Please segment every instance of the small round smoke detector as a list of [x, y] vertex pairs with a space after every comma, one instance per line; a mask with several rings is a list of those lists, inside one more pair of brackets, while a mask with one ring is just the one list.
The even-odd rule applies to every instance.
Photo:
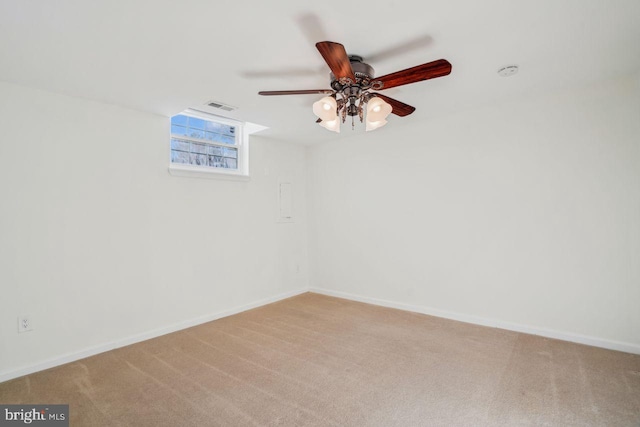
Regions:
[[501, 68], [498, 70], [498, 74], [502, 77], [508, 77], [513, 75], [517, 73], [519, 68], [517, 65], [509, 65], [511, 66], [506, 66]]

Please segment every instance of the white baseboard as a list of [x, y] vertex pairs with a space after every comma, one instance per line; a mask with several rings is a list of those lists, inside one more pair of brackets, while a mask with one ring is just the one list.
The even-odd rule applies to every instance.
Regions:
[[234, 308], [184, 321], [168, 326], [156, 329], [99, 345], [90, 347], [76, 352], [69, 353], [32, 365], [13, 370], [0, 373], [0, 382], [7, 381], [19, 377], [75, 361], [111, 350], [140, 342], [225, 317], [285, 299], [304, 293], [308, 292], [308, 289], [299, 289], [263, 299]]
[[0, 373], [0, 383], [22, 376], [78, 360], [111, 350], [140, 342], [235, 314], [295, 296], [306, 292], [310, 292], [352, 300], [370, 304], [414, 312], [468, 323], [535, 335], [603, 348], [636, 354], [640, 354], [640, 345], [565, 332], [540, 328], [492, 319], [445, 311], [429, 307], [418, 306], [380, 299], [361, 296], [334, 290], [315, 288], [295, 290], [230, 309], [177, 323], [172, 325], [96, 346], [91, 347], [75, 352], [69, 353], [32, 365], [13, 370]]
[[640, 345], [629, 343], [610, 340], [567, 332], [552, 330], [514, 323], [445, 311], [433, 308], [401, 303], [380, 299], [361, 296], [334, 290], [315, 288], [309, 288], [310, 292], [347, 299], [355, 301], [413, 312], [479, 325], [497, 328], [566, 341], [614, 350], [636, 354], [640, 354]]

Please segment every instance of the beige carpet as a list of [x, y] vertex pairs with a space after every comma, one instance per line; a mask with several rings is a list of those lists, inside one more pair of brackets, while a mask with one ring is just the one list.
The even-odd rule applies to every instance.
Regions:
[[640, 356], [483, 327], [309, 293], [213, 322], [0, 384], [0, 403], [70, 403], [71, 426], [248, 426], [252, 425], [325, 426], [640, 426]]

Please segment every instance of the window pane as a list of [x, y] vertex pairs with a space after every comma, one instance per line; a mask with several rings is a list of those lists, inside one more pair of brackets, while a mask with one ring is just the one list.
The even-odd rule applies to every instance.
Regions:
[[210, 132], [211, 138], [211, 140], [215, 142], [222, 142], [220, 141], [222, 137], [221, 134], [217, 133]]
[[177, 125], [172, 125], [171, 128], [171, 133], [177, 135], [187, 135], [187, 128], [183, 126]]
[[204, 130], [205, 128], [205, 120], [197, 118], [191, 117], [189, 117], [189, 126], [191, 129]]
[[225, 158], [225, 167], [228, 168], [237, 169], [237, 159]]
[[171, 118], [171, 133], [175, 135], [183, 135], [190, 138], [204, 139], [215, 142], [232, 145], [236, 145], [236, 127], [199, 118], [182, 115], [178, 115]]
[[206, 154], [208, 146], [204, 144], [192, 143], [191, 144], [191, 152], [193, 153], [197, 153]]
[[224, 155], [225, 157], [236, 158], [237, 160], [237, 149], [233, 148], [224, 148]]
[[188, 136], [192, 138], [204, 139], [204, 131], [190, 128], [189, 131]]
[[209, 146], [209, 154], [221, 156], [223, 155], [223, 149], [222, 147], [214, 146]]
[[203, 166], [207, 166], [208, 164], [208, 160], [206, 155], [200, 154], [191, 153], [190, 156], [190, 163], [193, 165]]
[[236, 137], [224, 135], [219, 133], [213, 133], [212, 136], [212, 140], [219, 143], [234, 145], [236, 143], [235, 138]]
[[187, 117], [183, 115], [176, 115], [178, 116], [173, 116], [171, 120], [172, 125], [178, 125], [186, 127], [187, 125]]
[[235, 137], [233, 136], [222, 136], [220, 142], [227, 144], [235, 144]]
[[205, 130], [216, 133], [221, 133], [222, 127], [224, 125], [217, 123], [208, 121], [206, 124]]
[[172, 150], [171, 153], [171, 161], [174, 163], [182, 163], [189, 164], [190, 162], [190, 157], [189, 153], [180, 151], [176, 151]]
[[223, 167], [223, 162], [224, 158], [220, 156], [209, 156], [209, 166], [214, 167]]
[[189, 142], [175, 139], [171, 139], [171, 149], [174, 150], [183, 151], [188, 152], [189, 150], [190, 143]]

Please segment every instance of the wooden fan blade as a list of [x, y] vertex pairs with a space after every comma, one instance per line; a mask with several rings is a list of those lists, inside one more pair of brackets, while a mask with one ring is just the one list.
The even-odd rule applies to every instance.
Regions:
[[402, 117], [409, 115], [415, 111], [415, 107], [409, 105], [401, 102], [397, 100], [386, 96], [381, 94], [375, 93], [374, 96], [379, 97], [392, 106], [392, 113]]
[[420, 65], [407, 69], [375, 78], [376, 81], [381, 81], [383, 84], [382, 90], [394, 87], [413, 83], [434, 78], [445, 76], [451, 73], [452, 66], [447, 60], [441, 59], [432, 62]]
[[345, 77], [351, 79], [351, 81], [355, 83], [356, 79], [350, 63], [349, 58], [343, 45], [338, 43], [326, 41], [316, 43], [317, 48], [334, 75], [338, 80]]
[[317, 89], [315, 90], [298, 90], [276, 91], [261, 91], [257, 93], [260, 95], [266, 96], [279, 95], [292, 95], [315, 94], [333, 94], [334, 91], [326, 89]]

